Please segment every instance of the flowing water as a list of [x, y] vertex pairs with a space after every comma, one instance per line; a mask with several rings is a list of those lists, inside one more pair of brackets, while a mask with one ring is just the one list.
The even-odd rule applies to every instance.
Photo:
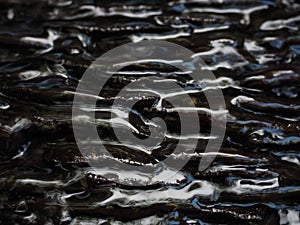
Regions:
[[[123, 1], [65, 0], [31, 1], [13, 0], [0, 2], [0, 195], [0, 224], [205, 224], [299, 224], [300, 202], [300, 47], [300, 4], [293, 0], [189, 0], [157, 1], [127, 0]], [[152, 163], [165, 157], [170, 157], [180, 161], [189, 156], [190, 160], [176, 176], [166, 182], [160, 181], [160, 176], [173, 172], [171, 168], [165, 168], [150, 177], [146, 174], [138, 173], [133, 178], [124, 171], [110, 168], [100, 168], [92, 170], [77, 148], [72, 129], [72, 102], [78, 82], [85, 71], [93, 61], [107, 51], [122, 44], [154, 39], [173, 42], [189, 49], [202, 58], [217, 77], [215, 81], [191, 81], [186, 74], [164, 64], [138, 64], [126, 67], [113, 76], [103, 93], [98, 109], [100, 120], [97, 126], [101, 137], [114, 157], [140, 165]], [[152, 74], [174, 80], [186, 90], [193, 90], [192, 99], [200, 104], [201, 134], [182, 137], [178, 134], [178, 115], [164, 104], [161, 111], [152, 112], [151, 105], [158, 100], [158, 96], [147, 97], [137, 96], [139, 101], [130, 114], [130, 123], [123, 123], [125, 108], [113, 109], [115, 120], [109, 118], [112, 111], [110, 107], [115, 95], [125, 85], [141, 77], [146, 77]], [[210, 137], [210, 121], [218, 111], [211, 111], [202, 93], [203, 88], [222, 89], [226, 101], [227, 123], [226, 134], [221, 148], [213, 164], [203, 172], [198, 172], [198, 164], [203, 155], [204, 147]], [[145, 118], [151, 119], [154, 114], [167, 120], [171, 131], [159, 146], [150, 150], [140, 145], [120, 144], [112, 133], [112, 125], [116, 125], [123, 131], [133, 130], [143, 138], [149, 136], [149, 130], [145, 124]], [[186, 153], [178, 155], [172, 154], [172, 149], [179, 139], [186, 139]], [[189, 140], [194, 138], [200, 140], [196, 152], [189, 152]], [[96, 159], [104, 161], [113, 156], [103, 154]], [[112, 179], [104, 179], [101, 173], [111, 173]], [[89, 110], [89, 106], [82, 105], [82, 110]]]

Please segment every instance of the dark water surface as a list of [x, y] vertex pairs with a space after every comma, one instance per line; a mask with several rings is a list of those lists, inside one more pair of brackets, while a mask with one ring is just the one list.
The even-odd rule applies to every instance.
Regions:
[[[0, 224], [207, 224], [300, 224], [300, 134], [300, 4], [292, 0], [235, 0], [119, 1], [67, 0], [31, 1], [13, 0], [0, 2], [0, 202]], [[98, 124], [99, 133], [115, 157], [137, 163], [148, 164], [168, 156], [180, 160], [184, 157], [192, 157], [188, 164], [169, 182], [156, 182], [161, 174], [171, 172], [173, 168], [166, 168], [150, 178], [142, 174], [136, 174], [135, 181], [145, 186], [137, 186], [131, 179], [121, 184], [117, 180], [126, 180], [126, 171], [110, 170], [112, 180], [103, 179], [100, 174], [106, 168], [99, 169], [99, 174], [91, 169], [78, 150], [73, 136], [71, 118], [73, 94], [80, 78], [91, 63], [103, 53], [119, 45], [149, 39], [167, 40], [190, 49], [202, 58], [218, 79], [212, 82], [205, 81], [191, 82], [185, 75], [166, 65], [154, 64], [141, 64], [127, 67], [113, 77], [103, 93], [104, 99], [98, 105], [108, 112], [97, 115], [104, 120]], [[116, 94], [123, 86], [141, 77], [158, 73], [167, 79], [175, 79], [182, 87], [200, 90], [191, 97], [203, 108], [209, 107], [201, 90], [208, 87], [219, 88], [223, 91], [228, 111], [226, 137], [214, 163], [205, 172], [197, 172], [198, 164], [209, 136], [211, 111], [199, 111], [202, 135], [198, 135], [199, 145], [195, 153], [189, 151], [189, 139], [194, 137], [186, 137], [186, 155], [172, 155], [172, 149], [179, 137], [175, 135], [167, 137], [161, 145], [151, 150], [138, 146], [119, 144], [112, 134], [109, 108]], [[139, 95], [140, 101], [131, 114], [131, 125], [137, 128], [140, 136], [147, 137], [149, 130], [143, 123], [143, 119], [158, 115], [168, 121], [172, 132], [179, 131], [177, 115], [168, 111], [152, 112], [151, 107], [158, 97], [144, 98]], [[116, 120], [120, 128], [129, 131], [129, 125]], [[118, 118], [125, 109], [120, 108], [114, 117]], [[97, 160], [106, 160], [105, 156], [99, 156]], [[82, 105], [83, 110], [89, 107]]]

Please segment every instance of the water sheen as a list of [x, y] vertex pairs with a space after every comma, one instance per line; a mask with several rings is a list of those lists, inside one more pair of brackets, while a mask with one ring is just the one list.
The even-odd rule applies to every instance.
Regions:
[[[198, 224], [300, 224], [300, 152], [300, 30], [300, 4], [293, 0], [220, 0], [129, 1], [60, 0], [30, 1], [14, 0], [0, 3], [0, 224]], [[162, 63], [155, 64], [138, 62], [121, 70], [111, 78], [101, 96], [84, 96], [98, 98], [99, 104], [95, 109], [88, 105], [79, 106], [82, 111], [96, 110], [99, 134], [112, 155], [108, 154], [99, 155], [91, 159], [83, 158], [76, 146], [72, 131], [71, 114], [73, 96], [79, 80], [90, 64], [103, 53], [122, 44], [154, 39], [170, 41], [188, 48], [204, 60], [217, 77], [215, 81], [206, 80], [192, 81], [187, 74]], [[179, 161], [191, 157], [188, 164], [168, 182], [162, 182], [161, 177], [173, 173], [173, 168], [163, 168], [150, 176], [146, 173], [138, 172], [134, 176], [116, 168], [99, 168], [93, 171], [88, 165], [89, 160], [107, 161], [117, 158], [122, 162], [138, 165], [147, 165], [155, 163], [166, 156]], [[184, 89], [158, 92], [148, 91], [150, 97], [136, 96], [139, 102], [132, 111], [123, 107], [110, 108], [116, 97], [131, 102], [130, 96], [142, 90], [136, 89], [127, 94], [115, 97], [125, 84], [153, 75], [165, 78], [163, 86], [167, 87], [169, 81], [174, 81]], [[121, 143], [113, 136], [112, 127], [146, 138], [152, 125], [153, 109], [155, 115], [163, 118], [171, 126], [163, 142], [153, 148], [132, 143]], [[209, 134], [211, 119], [222, 120], [225, 113], [228, 121], [226, 134], [220, 153], [206, 153], [217, 155], [214, 163], [202, 173], [197, 170], [199, 162], [204, 155], [203, 150], [208, 140], [218, 138]], [[201, 121], [201, 133], [180, 137], [176, 110], [188, 114], [196, 110]], [[227, 108], [218, 110], [209, 109], [203, 91], [212, 91], [222, 88]], [[172, 108], [165, 102], [169, 98], [178, 98], [187, 92], [197, 104], [198, 108]], [[171, 153], [178, 140], [184, 140], [186, 151], [180, 155]], [[191, 138], [200, 140], [196, 152], [189, 151]], [[112, 179], [104, 179], [103, 174], [111, 174]], [[156, 102], [159, 107], [150, 108]], [[87, 121], [91, 118], [77, 118]]]

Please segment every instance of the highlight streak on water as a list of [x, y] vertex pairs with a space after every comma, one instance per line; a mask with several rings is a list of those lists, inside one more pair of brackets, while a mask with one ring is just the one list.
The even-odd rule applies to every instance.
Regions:
[[[137, 1], [94, 1], [84, 0], [24, 1], [0, 1], [0, 224], [262, 224], [299, 224], [300, 202], [300, 63], [300, 4], [293, 0], [268, 1], [264, 0], [239, 0], [217, 1], [213, 0]], [[172, 173], [172, 168], [163, 168], [151, 176], [138, 171], [134, 177], [123, 171], [101, 168], [93, 171], [88, 167], [87, 160], [116, 160], [110, 155], [100, 155], [87, 159], [82, 157], [76, 146], [72, 132], [71, 121], [72, 98], [79, 79], [91, 63], [103, 53], [119, 45], [145, 39], [167, 40], [186, 47], [202, 58], [218, 78], [214, 81], [189, 79], [188, 75], [162, 63], [152, 64], [143, 61], [127, 67], [113, 76], [101, 96], [82, 96], [98, 98], [99, 104], [95, 110], [88, 105], [77, 106], [83, 111], [96, 110], [98, 131], [110, 151], [123, 162], [139, 165], [150, 165], [167, 156], [174, 160], [192, 159], [169, 183], [159, 181], [164, 174]], [[155, 93], [150, 89], [151, 97], [136, 96], [140, 101], [131, 112], [127, 123], [128, 109], [122, 107], [113, 109], [109, 107], [115, 99], [117, 92], [126, 84], [153, 75], [165, 78], [163, 86], [167, 88], [169, 81], [176, 81], [182, 90], [162, 90]], [[149, 136], [149, 127], [157, 125], [150, 122], [154, 103], [158, 104], [155, 110], [156, 115], [164, 118], [170, 126], [163, 143], [153, 148], [129, 143], [121, 144], [114, 138], [112, 127], [128, 132], [133, 132], [143, 138]], [[226, 137], [214, 163], [202, 174], [197, 171], [199, 161], [204, 156], [203, 149], [208, 140], [218, 138], [209, 135], [211, 119], [221, 119], [225, 113], [228, 120]], [[201, 133], [180, 137], [176, 111], [188, 114], [197, 110], [201, 123]], [[202, 91], [223, 90], [228, 109], [211, 110]], [[172, 108], [164, 101], [170, 98], [176, 98], [188, 92], [200, 107], [194, 108]], [[184, 141], [186, 150], [183, 154], [172, 154], [172, 149], [179, 139]], [[190, 139], [200, 140], [197, 152], [188, 151]], [[118, 97], [125, 101], [132, 101], [131, 94], [141, 90], [133, 90]], [[104, 179], [103, 174], [111, 173], [111, 180]], [[90, 123], [92, 117], [77, 118]], [[188, 66], [193, 70], [193, 61]], [[91, 141], [86, 144], [98, 144]]]

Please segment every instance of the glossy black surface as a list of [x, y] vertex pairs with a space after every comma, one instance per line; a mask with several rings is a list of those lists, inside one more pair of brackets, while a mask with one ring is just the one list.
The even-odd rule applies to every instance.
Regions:
[[[9, 3], [0, 1], [0, 212], [0, 224], [218, 224], [299, 224], [300, 200], [300, 122], [300, 102], [299, 98], [300, 82], [300, 4], [292, 0], [272, 1], [254, 0], [136, 1], [71, 1], [30, 1], [14, 0]], [[198, 54], [207, 63], [218, 79], [213, 85], [223, 90], [228, 110], [227, 130], [223, 145], [214, 163], [204, 172], [198, 173], [197, 167], [201, 154], [196, 154], [172, 182], [148, 183], [142, 188], [103, 179], [92, 172], [76, 147], [72, 131], [71, 115], [73, 94], [79, 79], [91, 63], [105, 52], [119, 45], [144, 39], [161, 39], [179, 44]], [[108, 124], [99, 124], [99, 131], [116, 157], [146, 164], [169, 154], [176, 139], [166, 139], [160, 148], [143, 154], [127, 145], [117, 146]], [[147, 76], [147, 71], [160, 71], [168, 78], [177, 79], [181, 85], [188, 85], [186, 77], [165, 66], [147, 64], [124, 68], [130, 75], [119, 75], [109, 84], [105, 94], [107, 99], [99, 104], [109, 107], [111, 98], [122, 86], [141, 76]], [[136, 113], [132, 115], [131, 124], [139, 128], [142, 135], [147, 136], [147, 128], [140, 127], [139, 116], [151, 117], [154, 113], [148, 108], [158, 97], [141, 99], [141, 103], [136, 105]], [[209, 135], [209, 115], [201, 114], [202, 132]], [[177, 131], [176, 114], [159, 114], [171, 123], [173, 131]], [[203, 107], [208, 107], [201, 91], [193, 96]], [[112, 171], [113, 176], [121, 179], [126, 175], [121, 171]], [[201, 140], [197, 152], [201, 153], [206, 142]], [[199, 91], [207, 84], [199, 82]], [[148, 177], [140, 177], [141, 182]]]

